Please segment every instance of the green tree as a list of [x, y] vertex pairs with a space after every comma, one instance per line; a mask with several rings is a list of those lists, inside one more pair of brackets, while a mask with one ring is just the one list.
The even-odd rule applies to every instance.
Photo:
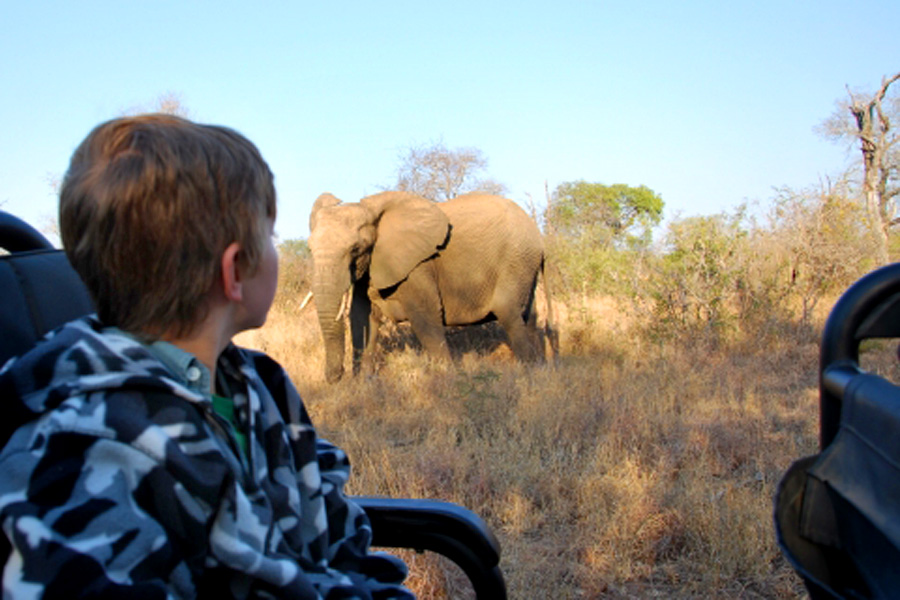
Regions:
[[748, 237], [744, 224], [744, 211], [742, 207], [734, 213], [692, 217], [676, 220], [670, 224], [664, 240], [666, 250], [657, 262], [647, 284], [655, 315], [651, 326], [656, 334], [665, 338], [678, 336], [690, 341], [688, 333], [695, 332], [711, 343], [719, 343], [735, 324], [734, 313], [731, 309], [740, 289], [739, 282], [744, 271], [740, 257], [745, 254], [745, 248]]
[[599, 183], [590, 183], [583, 181], [561, 183], [556, 189], [550, 201], [545, 220], [549, 229], [556, 235], [573, 240], [589, 240], [592, 246], [627, 246], [644, 245], [650, 241], [653, 227], [661, 221], [664, 204], [661, 197], [645, 186], [632, 187], [624, 184], [606, 185]]
[[411, 192], [434, 201], [445, 201], [468, 192], [481, 192], [504, 195], [507, 191], [504, 185], [480, 175], [487, 169], [488, 162], [481, 151], [476, 148], [462, 148], [448, 149], [442, 141], [426, 146], [410, 147], [401, 154], [396, 183], [392, 187], [398, 190]]
[[715, 344], [727, 341], [758, 342], [761, 348], [774, 337], [814, 335], [814, 316], [820, 303], [846, 287], [876, 263], [876, 241], [865, 223], [865, 208], [850, 194], [845, 181], [796, 190], [786, 188], [779, 190], [767, 213], [757, 220], [748, 218], [743, 206], [730, 213], [677, 219], [667, 226], [660, 252], [650, 262], [650, 276], [643, 279], [640, 305], [653, 309], [648, 322], [651, 333], [662, 339], [678, 339], [691, 343], [701, 340]]
[[773, 204], [768, 231], [768, 253], [782, 253], [783, 288], [800, 306], [799, 325], [809, 325], [818, 302], [828, 295], [844, 289], [864, 273], [875, 266], [880, 243], [865, 225], [865, 209], [853, 199], [844, 181], [834, 184], [821, 185], [802, 190], [786, 188], [779, 190]]
[[278, 245], [279, 254], [283, 257], [287, 257], [305, 260], [311, 258], [311, 253], [307, 239], [288, 239]]
[[560, 184], [551, 197], [544, 215], [545, 231], [552, 264], [559, 274], [563, 291], [585, 295], [589, 292], [611, 293], [630, 292], [635, 274], [640, 272], [640, 263], [651, 239], [652, 228], [662, 219], [663, 200], [646, 186], [633, 187], [622, 184], [610, 185], [577, 181]]

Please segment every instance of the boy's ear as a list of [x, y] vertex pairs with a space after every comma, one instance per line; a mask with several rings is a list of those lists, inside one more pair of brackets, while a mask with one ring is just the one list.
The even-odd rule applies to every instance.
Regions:
[[224, 294], [227, 299], [231, 301], [238, 302], [242, 301], [242, 282], [239, 271], [238, 258], [240, 247], [237, 242], [232, 242], [225, 250], [222, 255], [221, 264], [221, 272], [222, 274], [221, 283]]

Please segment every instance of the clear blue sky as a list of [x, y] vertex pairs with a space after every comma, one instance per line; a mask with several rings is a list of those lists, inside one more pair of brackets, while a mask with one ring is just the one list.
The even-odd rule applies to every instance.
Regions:
[[273, 169], [279, 196], [278, 233], [282, 239], [307, 237], [311, 202], [325, 190], [351, 202], [391, 184], [403, 148], [441, 140], [448, 146], [479, 148], [489, 161], [488, 174], [507, 186], [514, 201], [544, 201], [544, 186], [579, 179], [610, 184], [646, 185], [663, 196], [666, 216], [721, 213], [746, 200], [766, 201], [775, 186], [805, 187], [842, 170], [854, 156], [813, 132], [850, 88], [876, 89], [883, 76], [900, 71], [900, 3], [896, 0], [757, 0], [753, 2], [594, 1], [396, 2], [270, 0], [262, 2], [118, 1], [114, 2], [2, 1], [0, 18], [0, 206], [37, 224], [57, 210], [49, 179], [63, 175], [72, 150], [95, 124], [138, 106], [151, 106], [163, 93], [176, 93], [197, 121], [229, 125], [254, 140]]

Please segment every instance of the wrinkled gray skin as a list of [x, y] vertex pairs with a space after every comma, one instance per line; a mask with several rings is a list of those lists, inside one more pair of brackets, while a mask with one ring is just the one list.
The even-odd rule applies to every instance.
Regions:
[[470, 194], [439, 204], [405, 192], [386, 192], [364, 198], [358, 203], [343, 203], [329, 193], [319, 196], [310, 215], [310, 245], [314, 263], [313, 290], [326, 351], [325, 379], [333, 383], [343, 377], [344, 319], [337, 319], [344, 293], [352, 286], [350, 318], [354, 373], [358, 372], [363, 360], [371, 355], [381, 314], [397, 322], [409, 321], [414, 333], [428, 353], [450, 359], [444, 327], [478, 323], [496, 318], [508, 335], [514, 354], [521, 360], [543, 359], [543, 351], [539, 346], [533, 302], [537, 275], [543, 264], [543, 243], [536, 225], [522, 209], [510, 200], [491, 195]]

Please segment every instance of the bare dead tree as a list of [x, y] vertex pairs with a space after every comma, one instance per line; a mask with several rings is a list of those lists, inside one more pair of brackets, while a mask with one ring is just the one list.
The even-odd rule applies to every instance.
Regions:
[[889, 78], [884, 77], [880, 89], [870, 98], [855, 95], [848, 89], [850, 100], [849, 108], [856, 125], [856, 135], [859, 141], [863, 160], [863, 193], [865, 198], [867, 214], [878, 237], [881, 263], [888, 263], [888, 235], [891, 228], [900, 222], [897, 216], [897, 207], [893, 201], [900, 189], [889, 190], [888, 182], [899, 166], [888, 159], [892, 153], [892, 147], [898, 142], [898, 137], [891, 134], [891, 124], [888, 114], [883, 110], [882, 103], [890, 85], [900, 78], [900, 72]]
[[156, 106], [156, 110], [161, 113], [168, 114], [188, 118], [190, 117], [190, 112], [183, 102], [180, 94], [171, 91], [163, 94], [157, 99]]
[[395, 189], [412, 192], [435, 201], [444, 201], [464, 193], [477, 191], [502, 195], [507, 192], [505, 186], [490, 179], [479, 179], [478, 174], [487, 169], [487, 160], [478, 148], [466, 148], [448, 149], [441, 141], [427, 146], [411, 147], [401, 154]]
[[[184, 118], [191, 118], [191, 112], [184, 103], [180, 94], [170, 91], [160, 94], [151, 104], [136, 105], [121, 111], [119, 116], [132, 116], [149, 112], [168, 114]], [[57, 245], [60, 238], [57, 214], [41, 215], [40, 231], [50, 238], [51, 242]], [[58, 195], [62, 180], [62, 175], [55, 173], [46, 173], [45, 180], [50, 187], [54, 196]]]
[[167, 114], [185, 118], [191, 118], [191, 112], [183, 102], [181, 95], [175, 92], [170, 91], [159, 95], [153, 103], [149, 105], [143, 104], [130, 107], [121, 112], [121, 116], [132, 116], [149, 112]]

